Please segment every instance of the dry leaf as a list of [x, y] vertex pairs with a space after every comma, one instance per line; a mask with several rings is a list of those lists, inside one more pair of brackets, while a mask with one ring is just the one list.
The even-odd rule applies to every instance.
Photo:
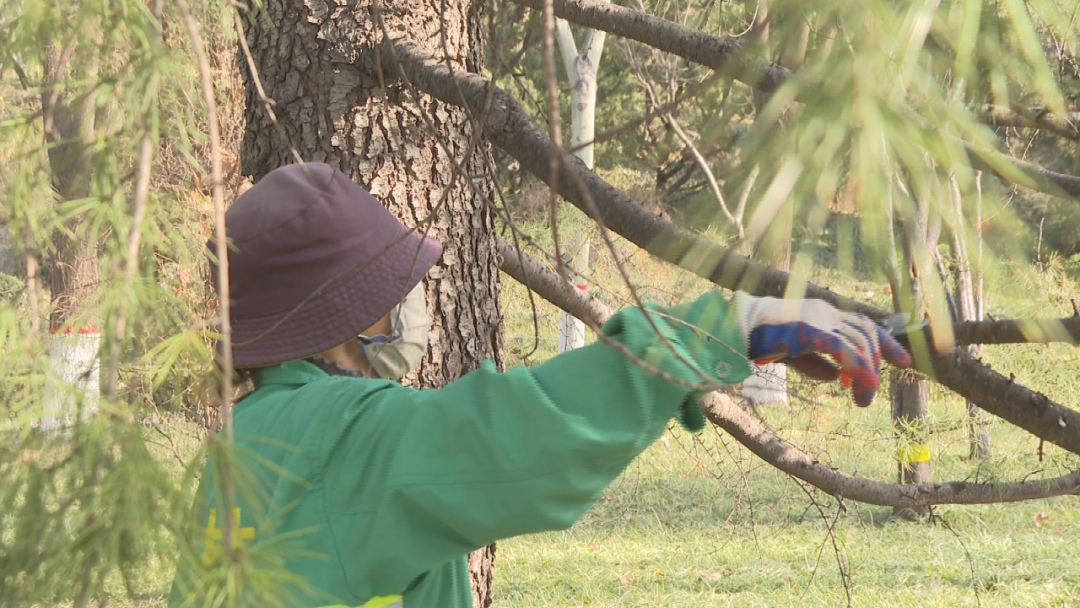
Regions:
[[1048, 521], [1050, 517], [1047, 513], [1038, 512], [1034, 517], [1034, 522], [1037, 527], [1041, 527], [1044, 523]]
[[629, 572], [625, 572], [627, 573], [619, 574], [618, 578], [621, 584], [626, 585], [634, 585], [634, 576]]
[[703, 576], [703, 579], [707, 581], [718, 581], [724, 579], [724, 574], [720, 572], [713, 572]]

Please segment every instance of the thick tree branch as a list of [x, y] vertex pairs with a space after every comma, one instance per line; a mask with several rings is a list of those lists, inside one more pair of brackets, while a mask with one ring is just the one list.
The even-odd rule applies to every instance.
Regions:
[[990, 344], [1063, 342], [1073, 344], [1080, 344], [1080, 316], [1075, 315], [1071, 317], [1058, 319], [1030, 319], [1026, 320], [1012, 319], [989, 321], [971, 321], [955, 323], [953, 329], [957, 345]]
[[[979, 504], [1017, 501], [1080, 493], [1080, 473], [1073, 473], [1052, 479], [1011, 483], [986, 484], [962, 482], [898, 485], [859, 478], [831, 468], [786, 442], [779, 436], [764, 427], [724, 393], [714, 392], [703, 397], [701, 403], [707, 417], [768, 463], [786, 473], [803, 480], [832, 495], [870, 504], [897, 507], [913, 507], [937, 504]], [[576, 289], [567, 289], [558, 274], [500, 238], [497, 243], [501, 269], [516, 280], [526, 285], [543, 298], [572, 314], [586, 316], [597, 326], [603, 324], [613, 313], [605, 304]]]
[[[556, 188], [561, 196], [610, 229], [653, 254], [729, 289], [741, 289], [760, 295], [820, 298], [844, 309], [857, 311], [875, 320], [883, 320], [890, 314], [805, 281], [792, 280], [788, 273], [769, 268], [666, 221], [587, 169], [580, 160], [563, 153]], [[396, 75], [398, 69], [417, 87], [441, 101], [470, 108], [476, 116], [486, 116], [482, 127], [488, 140], [514, 157], [523, 168], [545, 181], [550, 180], [550, 161], [553, 150], [549, 140], [508, 93], [495, 87], [488, 105], [488, 88], [495, 86], [479, 76], [462, 71], [451, 72], [444, 62], [428, 57], [412, 43], [384, 41], [382, 52]], [[930, 361], [921, 360], [919, 370], [995, 415], [1073, 453], [1080, 454], [1080, 414], [1022, 386], [984, 366], [964, 352], [931, 355]]]

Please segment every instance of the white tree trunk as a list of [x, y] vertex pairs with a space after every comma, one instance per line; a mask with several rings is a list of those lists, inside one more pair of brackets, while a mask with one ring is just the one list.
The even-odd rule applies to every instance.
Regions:
[[[558, 19], [555, 33], [571, 88], [571, 151], [591, 169], [594, 167], [594, 154], [595, 114], [597, 87], [597, 71], [607, 33], [602, 31], [588, 30], [582, 52], [578, 52], [568, 21]], [[584, 346], [585, 327], [583, 322], [564, 311], [560, 311], [558, 349], [560, 353]], [[586, 290], [585, 280], [575, 273], [587, 270], [589, 257], [589, 244], [583, 237], [574, 249], [574, 258], [571, 264], [573, 282], [578, 289]]]

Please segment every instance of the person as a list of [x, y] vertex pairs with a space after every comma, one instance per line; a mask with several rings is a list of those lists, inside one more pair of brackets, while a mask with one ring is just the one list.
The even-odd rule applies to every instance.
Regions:
[[[497, 539], [572, 526], [598, 499], [602, 491], [675, 420], [693, 432], [705, 425], [697, 399], [712, 387], [739, 382], [751, 373], [751, 361], [782, 358], [817, 378], [845, 378], [859, 406], [868, 406], [880, 381], [882, 358], [896, 366], [910, 366], [910, 357], [896, 341], [864, 317], [840, 311], [821, 301], [759, 298], [738, 291], [729, 302], [718, 290], [674, 307], [631, 307], [617, 312], [601, 329], [607, 340], [564, 353], [534, 367], [498, 372], [490, 362], [441, 389], [417, 390], [383, 378], [360, 337], [394, 334], [389, 315], [440, 258], [441, 245], [402, 225], [377, 200], [335, 168], [314, 162], [278, 168], [241, 196], [226, 212], [233, 352], [236, 367], [254, 371], [255, 389], [234, 406], [235, 450], [254, 471], [238, 481], [231, 499], [211, 479], [217, 469], [211, 458], [196, 507], [206, 530], [192, 544], [201, 560], [179, 566], [171, 603], [200, 597], [199, 568], [212, 568], [221, 556], [226, 535], [233, 546], [276, 556], [290, 576], [277, 600], [284, 606], [386, 606], [454, 608], [472, 605], [466, 555]], [[416, 348], [409, 348], [384, 375], [398, 375], [416, 363]], [[226, 505], [233, 505], [230, 535], [224, 534]], [[831, 355], [839, 369], [821, 359]]]

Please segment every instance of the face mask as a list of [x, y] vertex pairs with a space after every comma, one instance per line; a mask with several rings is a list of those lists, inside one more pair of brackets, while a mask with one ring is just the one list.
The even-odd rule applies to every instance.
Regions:
[[414, 369], [426, 353], [428, 345], [428, 335], [432, 321], [426, 310], [426, 304], [422, 283], [408, 293], [403, 301], [391, 310], [391, 325], [392, 331], [390, 336], [360, 337], [361, 348], [373, 370], [380, 378], [398, 380]]

